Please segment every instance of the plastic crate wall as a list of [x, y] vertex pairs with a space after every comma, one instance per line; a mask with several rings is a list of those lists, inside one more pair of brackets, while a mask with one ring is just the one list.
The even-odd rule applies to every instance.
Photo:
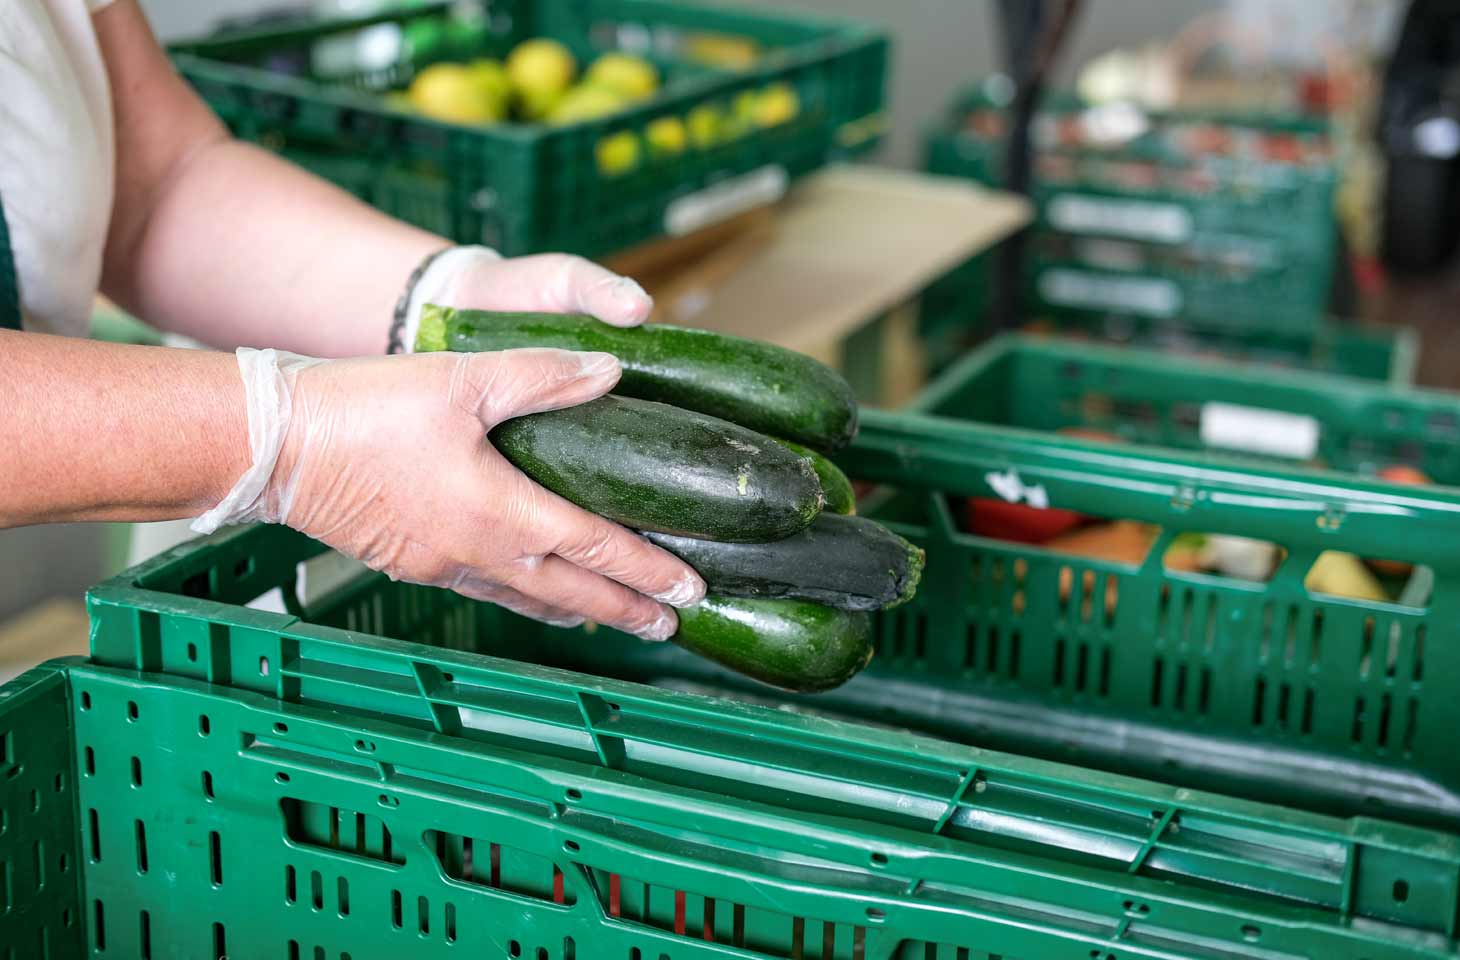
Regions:
[[[444, 124], [392, 109], [379, 97], [383, 89], [403, 85], [425, 61], [406, 60], [389, 70], [322, 79], [271, 72], [259, 65], [307, 55], [311, 44], [380, 22], [411, 22], [443, 16], [440, 7], [398, 11], [366, 19], [218, 37], [173, 45], [173, 56], [182, 73], [238, 136], [267, 145], [387, 212], [463, 243], [485, 243], [509, 256], [556, 249], [591, 255], [608, 253], [669, 232], [674, 207], [713, 188], [724, 194], [803, 174], [838, 156], [868, 147], [880, 136], [887, 55], [886, 36], [857, 24], [655, 0], [519, 0], [497, 5], [478, 31], [436, 55], [455, 59], [503, 55], [520, 39], [545, 35], [564, 41], [583, 63], [628, 35], [654, 38], [651, 56], [672, 67], [674, 45], [693, 33], [747, 35], [766, 49], [758, 63], [739, 71], [690, 70], [681, 80], [673, 76], [658, 97], [608, 118], [559, 127], [517, 124], [480, 128]], [[641, 143], [641, 163], [621, 176], [600, 173], [594, 150], [603, 138], [628, 131], [637, 137], [656, 118], [683, 116], [703, 104], [729, 112], [737, 95], [774, 83], [789, 84], [800, 99], [800, 113], [789, 122], [672, 155], [653, 154]]]
[[[1033, 193], [1038, 215], [1025, 278], [1028, 313], [1073, 322], [1119, 318], [1164, 322], [1206, 337], [1312, 335], [1323, 323], [1336, 253], [1336, 229], [1332, 209], [1336, 178], [1323, 123], [1303, 117], [1144, 112], [1148, 131], [1114, 147], [1078, 143], [1082, 106], [1068, 94], [1051, 94], [1032, 130], [1038, 152]], [[1003, 113], [996, 99], [976, 89], [960, 97], [926, 141], [926, 167], [930, 172], [966, 177], [995, 186], [1000, 182]], [[935, 354], [949, 354], [951, 342], [976, 339], [988, 301], [993, 259], [985, 253], [932, 286], [924, 298], [924, 328]], [[1216, 139], [1224, 151], [1196, 157], [1183, 149]]]
[[[88, 866], [87, 895], [102, 900], [109, 942], [135, 945], [142, 911], [185, 896], [192, 908], [166, 914], [167, 942], [237, 950], [292, 941], [306, 958], [314, 946], [375, 960], [407, 945], [429, 957], [466, 949], [532, 956], [717, 956], [730, 944], [769, 958], [825, 954], [844, 960], [906, 956], [1036, 956], [1073, 951], [1198, 958], [1217, 941], [1238, 952], [1252, 942], [1300, 956], [1357, 949], [1375, 957], [1427, 956], [1453, 946], [1460, 840], [1392, 824], [1340, 821], [984, 751], [731, 699], [714, 699], [535, 665], [548, 649], [606, 652], [627, 665], [676, 652], [608, 633], [553, 630], [444, 593], [366, 574], [312, 601], [293, 596], [294, 564], [320, 548], [283, 530], [231, 531], [164, 556], [143, 571], [92, 592], [97, 657], [118, 664], [68, 667], [78, 753], [95, 747], [96, 772], [78, 799], [84, 818], [97, 811], [102, 857]], [[263, 584], [283, 589], [298, 617], [233, 606]], [[505, 661], [385, 638], [407, 623], [414, 635], [523, 659]], [[136, 884], [138, 821], [144, 824], [147, 876], [177, 876], [177, 885]], [[643, 677], [673, 678], [677, 667], [660, 663]], [[1396, 901], [1396, 878], [1415, 888]], [[1345, 918], [1383, 918], [1363, 929]]]

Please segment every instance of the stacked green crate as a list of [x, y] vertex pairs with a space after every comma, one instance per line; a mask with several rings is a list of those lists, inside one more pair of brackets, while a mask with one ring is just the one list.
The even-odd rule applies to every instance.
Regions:
[[[1332, 213], [1335, 171], [1324, 122], [1301, 117], [1150, 112], [1122, 104], [1090, 108], [1066, 94], [1051, 95], [1034, 122], [1036, 223], [1028, 249], [1026, 288], [1029, 313], [1114, 339], [1153, 342], [1181, 338], [1240, 356], [1321, 368], [1348, 363], [1343, 372], [1392, 374], [1388, 362], [1328, 351], [1324, 317], [1336, 254], [1336, 229]], [[927, 141], [927, 169], [997, 186], [1007, 118], [996, 86], [987, 83], [962, 97]], [[992, 258], [986, 253], [931, 286], [924, 300], [924, 329], [934, 361], [946, 361], [977, 335], [991, 287]], [[1379, 342], [1375, 348], [1390, 354], [1403, 347]]]
[[[1091, 108], [1072, 106], [1046, 110], [1033, 131], [1038, 151], [1034, 195], [1039, 217], [1039, 235], [1031, 250], [1029, 287], [1036, 310], [1055, 314], [1136, 316], [1161, 321], [1181, 321], [1212, 330], [1313, 331], [1323, 321], [1336, 253], [1336, 225], [1332, 211], [1336, 174], [1325, 124], [1307, 119], [1152, 113], [1118, 106]], [[1146, 132], [1106, 145], [1109, 128], [1141, 129]]]

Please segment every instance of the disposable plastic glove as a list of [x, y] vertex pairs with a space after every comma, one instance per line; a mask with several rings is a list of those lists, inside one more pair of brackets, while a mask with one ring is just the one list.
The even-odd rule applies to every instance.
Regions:
[[611, 354], [535, 349], [473, 354], [450, 353], [321, 361], [270, 350], [239, 349], [238, 362], [246, 386], [252, 465], [221, 504], [193, 523], [200, 532], [243, 521], [283, 522], [399, 580], [441, 586], [558, 625], [576, 625], [585, 617], [650, 639], [665, 640], [677, 629], [676, 616], [665, 604], [687, 606], [703, 597], [704, 583], [690, 567], [625, 528], [586, 512], [529, 480], [490, 445], [486, 432], [505, 419], [586, 402], [611, 390], [621, 371]]
[[429, 303], [452, 307], [489, 310], [588, 314], [614, 326], [632, 326], [642, 323], [651, 313], [653, 302], [638, 283], [577, 256], [554, 253], [504, 259], [488, 248], [477, 246], [455, 247], [437, 256], [417, 282], [408, 305], [402, 343], [405, 353], [413, 350], [422, 306]]

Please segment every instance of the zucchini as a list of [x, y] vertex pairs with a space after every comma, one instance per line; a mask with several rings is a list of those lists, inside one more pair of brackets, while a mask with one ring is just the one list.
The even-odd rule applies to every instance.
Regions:
[[840, 375], [811, 357], [766, 343], [708, 331], [653, 324], [619, 329], [582, 315], [474, 311], [427, 305], [423, 310], [415, 348], [419, 351], [481, 352], [530, 347], [547, 347], [612, 353], [619, 359], [624, 371], [615, 393], [666, 403], [718, 417], [767, 434], [785, 437], [818, 449], [835, 450], [845, 445], [857, 431], [857, 405], [851, 388]]
[[825, 456], [798, 443], [782, 440], [783, 444], [798, 454], [810, 460], [821, 484], [825, 500], [825, 509], [835, 514], [852, 515], [856, 513], [856, 496], [852, 484], [843, 472]]
[[914, 595], [924, 564], [924, 551], [870, 519], [822, 513], [809, 527], [790, 537], [773, 543], [724, 543], [646, 532], [646, 538], [684, 560], [705, 578], [708, 593], [719, 596], [751, 598], [797, 598], [847, 610], [875, 610], [903, 603]]
[[818, 604], [791, 600], [761, 600], [708, 597], [695, 606], [678, 611], [680, 628], [672, 640], [683, 648], [767, 684], [796, 692], [820, 692], [839, 686], [864, 668], [873, 656], [870, 615], [835, 609]]
[[812, 464], [771, 440], [739, 426], [708, 416], [655, 402], [608, 395], [577, 406], [515, 418], [498, 425], [490, 434], [491, 443], [512, 463], [544, 487], [597, 514], [634, 528], [723, 541], [764, 541], [785, 538], [806, 527], [820, 512], [824, 500]]

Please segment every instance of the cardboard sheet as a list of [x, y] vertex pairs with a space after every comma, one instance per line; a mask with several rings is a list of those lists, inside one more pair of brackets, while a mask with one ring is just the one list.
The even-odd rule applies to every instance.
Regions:
[[866, 166], [839, 166], [803, 179], [777, 210], [773, 225], [758, 222], [711, 250], [639, 278], [663, 303], [656, 319], [762, 339], [824, 357], [827, 348], [916, 295], [933, 280], [1029, 222], [1030, 207], [1023, 198], [982, 188], [965, 180]]

